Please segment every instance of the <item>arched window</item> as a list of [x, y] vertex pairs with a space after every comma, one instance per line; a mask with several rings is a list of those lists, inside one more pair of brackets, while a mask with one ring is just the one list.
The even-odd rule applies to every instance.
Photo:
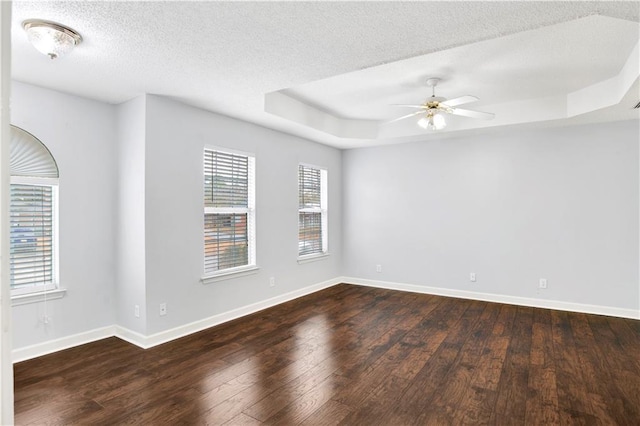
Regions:
[[58, 169], [54, 158], [44, 144], [33, 135], [18, 127], [11, 125], [10, 158], [10, 282], [12, 295], [17, 295], [56, 289], [58, 285], [57, 222]]

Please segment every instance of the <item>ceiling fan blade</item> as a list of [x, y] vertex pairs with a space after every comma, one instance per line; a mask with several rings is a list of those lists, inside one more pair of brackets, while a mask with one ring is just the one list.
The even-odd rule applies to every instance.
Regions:
[[421, 109], [427, 108], [423, 105], [417, 105], [399, 104], [390, 104], [390, 106], [399, 107], [404, 107], [419, 108], [423, 108]]
[[467, 117], [481, 119], [490, 120], [494, 118], [495, 114], [491, 113], [476, 111], [469, 110], [457, 108], [451, 108], [450, 113], [454, 115], [464, 116]]
[[389, 121], [383, 122], [383, 124], [389, 124], [395, 122], [423, 113], [425, 111], [418, 111], [400, 117]]
[[445, 104], [446, 106], [455, 107], [455, 106], [473, 102], [480, 100], [477, 97], [469, 95], [459, 97], [441, 102], [441, 104]]

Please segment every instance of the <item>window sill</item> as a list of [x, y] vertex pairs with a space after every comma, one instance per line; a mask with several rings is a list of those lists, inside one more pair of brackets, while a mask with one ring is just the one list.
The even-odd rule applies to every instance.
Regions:
[[329, 257], [329, 252], [324, 252], [326, 253], [321, 253], [302, 256], [298, 258], [297, 262], [299, 263], [297, 264], [303, 264], [323, 260]]
[[11, 296], [11, 302], [12, 306], [16, 306], [28, 304], [35, 303], [63, 298], [66, 294], [67, 289], [59, 288], [60, 289], [51, 290], [44, 292], [31, 293]]
[[204, 284], [208, 284], [224, 280], [240, 277], [257, 273], [260, 267], [254, 266], [248, 266], [246, 267], [235, 268], [212, 275], [203, 276], [200, 281]]

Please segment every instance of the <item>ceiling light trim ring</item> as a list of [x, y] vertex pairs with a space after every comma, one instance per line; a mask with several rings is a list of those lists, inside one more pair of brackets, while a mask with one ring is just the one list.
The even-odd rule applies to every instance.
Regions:
[[79, 45], [83, 40], [81, 35], [76, 31], [71, 28], [55, 22], [51, 21], [36, 19], [28, 19], [23, 22], [22, 25], [25, 30], [36, 27], [48, 27], [64, 33], [72, 37], [74, 41], [74, 45]]
[[[66, 53], [83, 41], [82, 37], [78, 32], [67, 26], [52, 21], [37, 19], [30, 19], [23, 21], [22, 26], [28, 35], [29, 40], [34, 46], [38, 50], [54, 59]], [[59, 35], [52, 35], [51, 31], [55, 34]], [[43, 35], [42, 30], [44, 30], [44, 38]]]

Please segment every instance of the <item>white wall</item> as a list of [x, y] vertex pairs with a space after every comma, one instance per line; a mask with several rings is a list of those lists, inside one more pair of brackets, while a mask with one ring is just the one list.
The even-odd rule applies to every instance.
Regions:
[[13, 307], [13, 333], [14, 349], [114, 324], [114, 284], [115, 274], [114, 250], [115, 154], [115, 108], [109, 105], [25, 84], [14, 82], [12, 86], [11, 109], [11, 122], [36, 136], [49, 148], [59, 167], [59, 225], [60, 283], [68, 291], [64, 298], [47, 302], [47, 312], [52, 321], [45, 326], [39, 319], [44, 312], [44, 302]]
[[[15, 82], [12, 103], [14, 123], [40, 138], [51, 151], [60, 168], [60, 285], [68, 290], [65, 298], [46, 302], [51, 323], [46, 326], [39, 321], [44, 311], [43, 302], [14, 307], [14, 350], [41, 344], [116, 324], [141, 335], [149, 335], [217, 315], [337, 277], [341, 272], [341, 151], [312, 142], [187, 106], [161, 97], [144, 95], [117, 107]], [[257, 249], [258, 273], [205, 285], [199, 281], [203, 271], [203, 158], [205, 144], [252, 152], [256, 155], [257, 191]], [[299, 265], [297, 260], [297, 166], [300, 161], [326, 167], [329, 172], [329, 242], [331, 255], [321, 261]], [[159, 317], [159, 302], [168, 303], [168, 315]], [[276, 287], [269, 287], [269, 277], [276, 277]], [[140, 305], [140, 318], [134, 316], [135, 304]], [[37, 354], [36, 349], [25, 352], [22, 356]], [[42, 351], [56, 347], [49, 344]]]
[[[334, 278], [341, 274], [341, 151], [312, 142], [187, 106], [161, 97], [144, 95], [118, 106], [109, 105], [15, 82], [12, 121], [42, 140], [57, 160], [60, 170], [60, 285], [68, 291], [64, 298], [47, 302], [47, 312], [52, 322], [45, 326], [39, 321], [44, 311], [43, 302], [14, 307], [14, 350], [49, 342], [116, 324], [141, 335], [149, 335], [220, 314]], [[257, 190], [257, 273], [205, 285], [199, 281], [203, 271], [203, 147], [209, 145], [251, 152], [256, 156]], [[297, 260], [297, 166], [300, 161], [326, 167], [329, 172], [329, 243], [331, 255], [320, 261], [299, 265]], [[168, 303], [168, 315], [159, 317], [159, 302]], [[276, 277], [276, 287], [269, 287], [269, 277]], [[140, 308], [140, 318], [133, 315], [136, 303]], [[24, 352], [23, 356], [37, 355], [37, 349]], [[43, 350], [51, 350], [55, 345], [48, 344]]]
[[[638, 196], [638, 154], [639, 132], [637, 120], [617, 123], [528, 131], [506, 131], [490, 135], [346, 151], [343, 158], [344, 206], [344, 272], [347, 276], [384, 281], [628, 309], [639, 309]], [[548, 290], [538, 290], [538, 278], [548, 278]], [[469, 272], [477, 273], [477, 283], [469, 282]], [[382, 273], [375, 273], [375, 264], [382, 264]]]
[[[52, 152], [60, 168], [60, 277], [67, 296], [47, 303], [51, 324], [41, 324], [42, 302], [13, 308], [14, 348], [19, 349], [115, 324], [147, 336], [237, 309], [341, 276], [630, 309], [639, 309], [638, 256], [640, 176], [637, 121], [521, 132], [507, 131], [482, 136], [354, 150], [344, 152], [295, 137], [205, 111], [158, 96], [145, 95], [116, 107], [16, 82], [13, 86], [12, 122], [39, 137]], [[257, 192], [257, 273], [208, 284], [200, 283], [203, 268], [202, 151], [206, 145], [250, 152], [256, 154]], [[329, 257], [315, 263], [297, 264], [297, 165], [301, 162], [327, 167], [329, 174]], [[546, 291], [536, 289], [540, 276], [550, 280]], [[168, 315], [160, 317], [158, 304], [168, 304]], [[468, 272], [477, 272], [477, 283], [468, 282]], [[134, 316], [134, 304], [140, 304], [140, 319]], [[375, 264], [383, 265], [383, 273], [375, 273]], [[277, 285], [269, 288], [269, 277], [275, 277]]]
[[[145, 232], [145, 168], [146, 96], [141, 96], [117, 106], [117, 136], [116, 149], [117, 155], [116, 194], [117, 199], [114, 212], [117, 232], [113, 237], [115, 241], [116, 277], [114, 283], [116, 299], [116, 323], [130, 330], [144, 334], [146, 330], [146, 274], [145, 261], [146, 257]], [[133, 315], [136, 304], [139, 308], [139, 317]]]
[[[146, 163], [146, 282], [148, 308], [147, 333], [151, 334], [244, 306], [337, 277], [341, 274], [341, 195], [342, 179], [341, 151], [251, 124], [204, 111], [159, 96], [147, 96]], [[257, 254], [258, 273], [208, 284], [200, 283], [203, 269], [203, 151], [205, 146], [214, 146], [253, 153], [256, 159], [256, 180]], [[326, 167], [329, 175], [329, 257], [316, 262], [299, 265], [297, 261], [298, 238], [297, 233], [297, 209], [298, 203], [297, 172], [300, 161]], [[167, 302], [168, 315], [160, 317], [159, 303]], [[276, 277], [276, 287], [269, 287], [269, 277]]]

